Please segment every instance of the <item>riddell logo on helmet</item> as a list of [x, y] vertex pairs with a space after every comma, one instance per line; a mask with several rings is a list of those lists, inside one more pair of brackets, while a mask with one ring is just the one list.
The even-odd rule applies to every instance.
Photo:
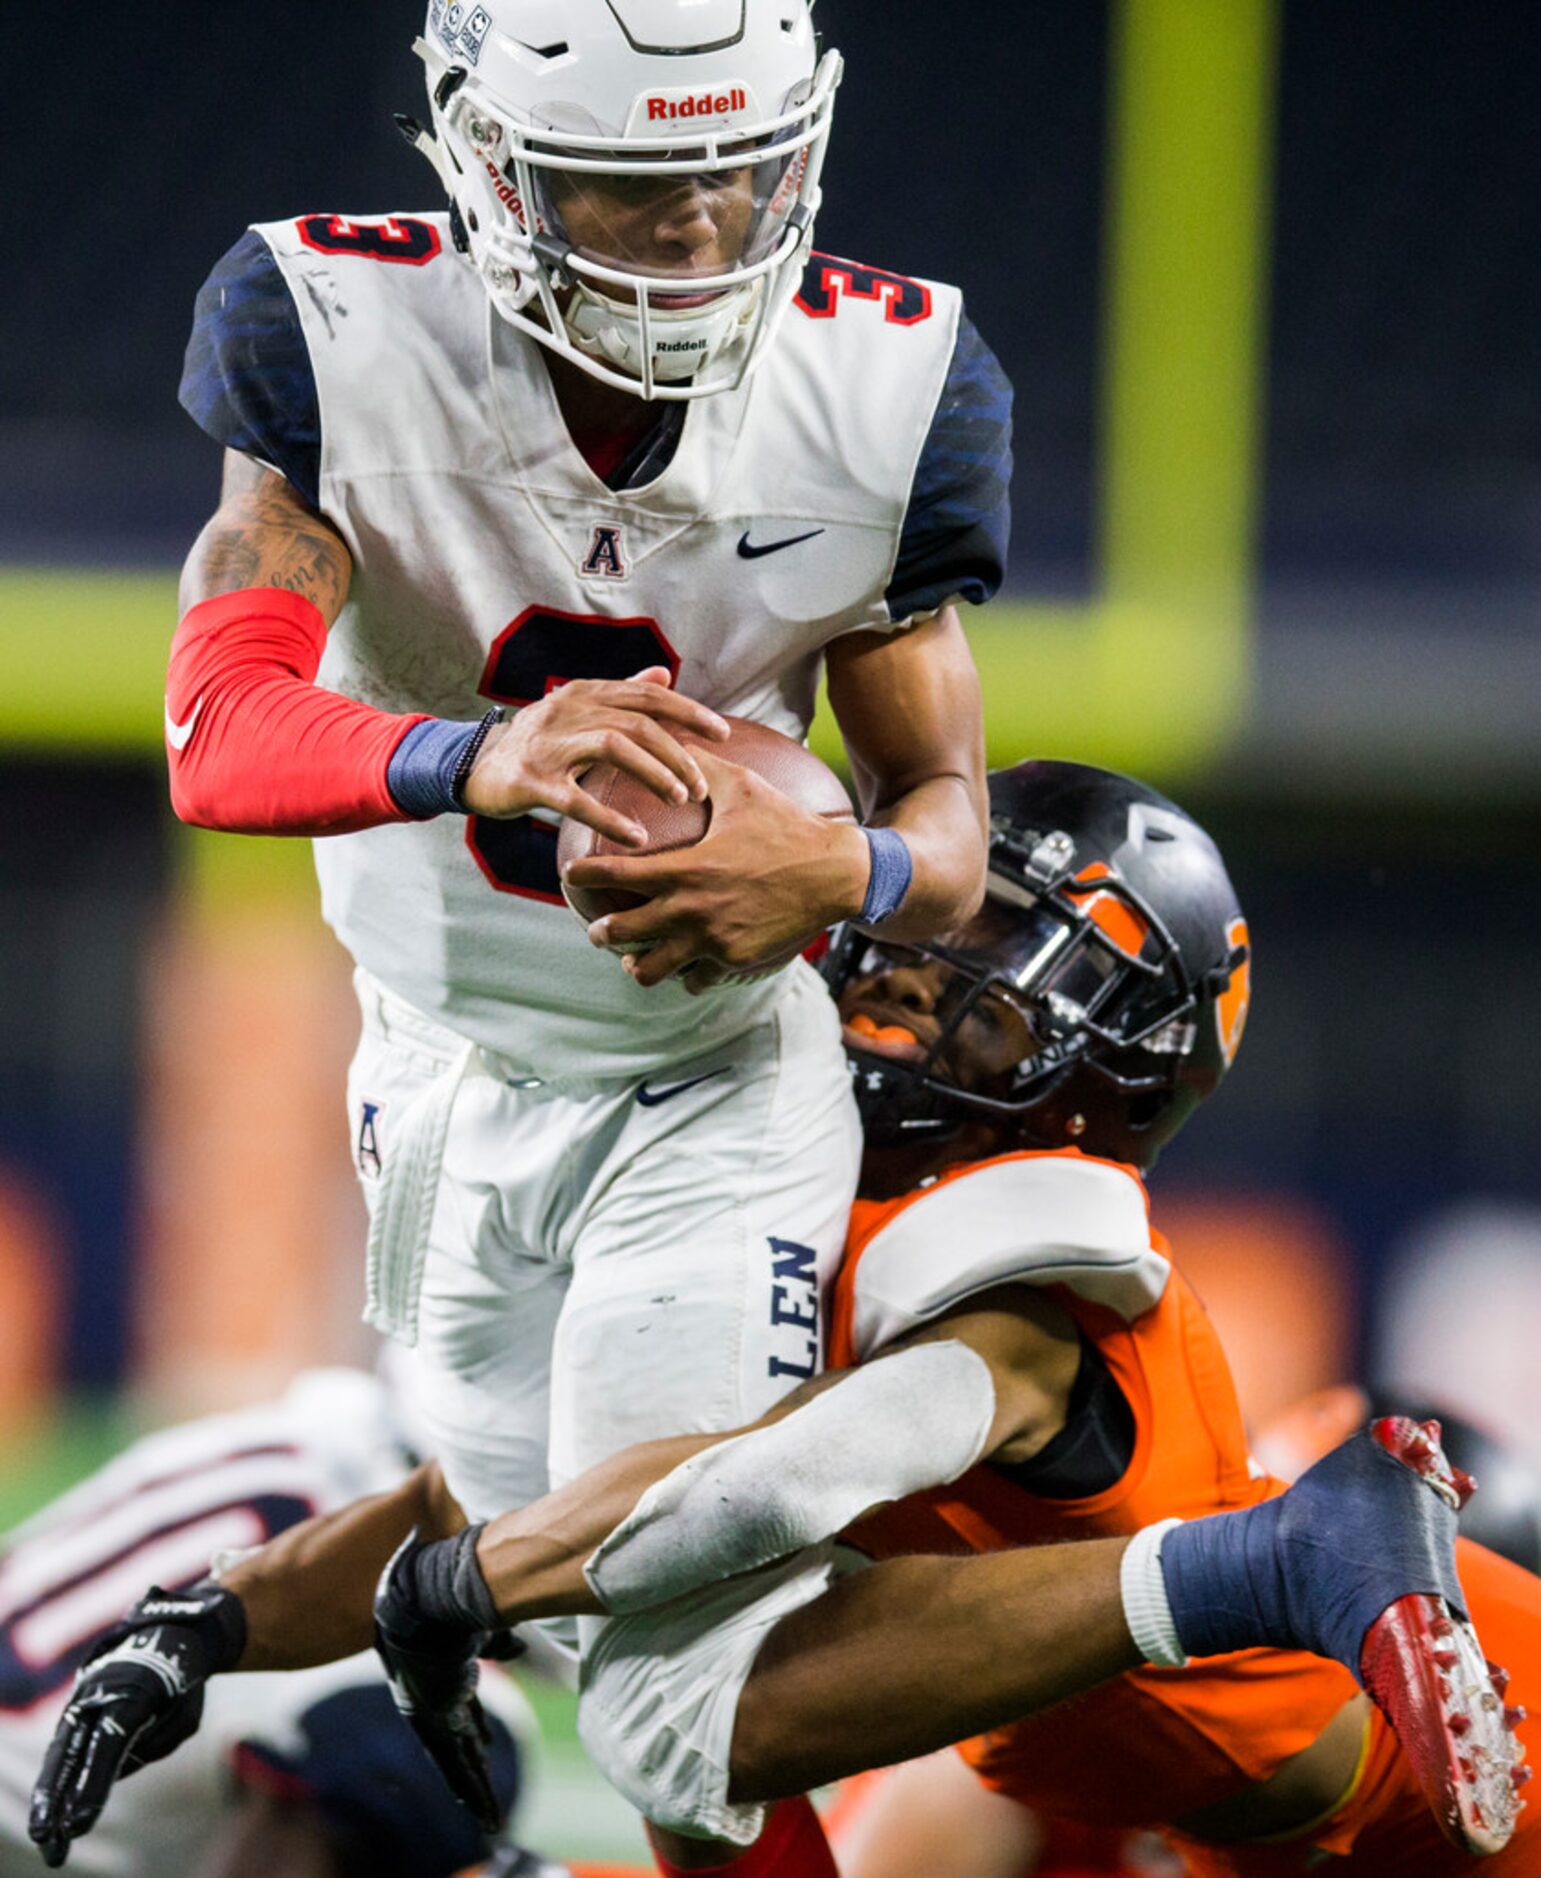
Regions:
[[645, 99], [647, 122], [656, 122], [683, 119], [720, 117], [744, 111], [748, 105], [747, 92], [739, 86], [724, 92], [695, 94], [684, 97], [650, 95]]
[[514, 213], [522, 224], [525, 220], [523, 204], [518, 192], [502, 175], [495, 164], [484, 158], [484, 166], [492, 182], [494, 192], [501, 201]]

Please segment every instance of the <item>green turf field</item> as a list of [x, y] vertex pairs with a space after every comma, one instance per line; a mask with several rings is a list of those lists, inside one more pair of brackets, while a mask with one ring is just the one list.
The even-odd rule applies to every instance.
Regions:
[[114, 1401], [83, 1400], [68, 1407], [32, 1429], [16, 1433], [6, 1445], [5, 1466], [0, 1472], [0, 1532], [6, 1531], [103, 1464], [138, 1432], [130, 1416]]

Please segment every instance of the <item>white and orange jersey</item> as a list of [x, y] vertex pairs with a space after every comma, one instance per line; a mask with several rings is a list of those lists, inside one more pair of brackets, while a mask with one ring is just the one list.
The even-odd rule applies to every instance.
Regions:
[[[1131, 1465], [1117, 1486], [1091, 1500], [1053, 1503], [1026, 1493], [986, 1467], [967, 1477], [968, 1493], [951, 1500], [951, 1489], [929, 1501], [940, 1517], [954, 1519], [966, 1549], [1131, 1532], [1159, 1517], [1193, 1515], [1251, 1503], [1260, 1495], [1228, 1366], [1213, 1327], [1151, 1223], [1147, 1191], [1134, 1168], [1071, 1150], [1015, 1153], [950, 1169], [936, 1181], [893, 1201], [855, 1203], [831, 1321], [830, 1362], [836, 1366], [869, 1359], [919, 1326], [1000, 1285], [1030, 1285], [1053, 1294], [1098, 1349], [1135, 1415], [1136, 1443]], [[909, 1502], [889, 1518], [917, 1519], [918, 1502]]]
[[[1123, 1478], [1101, 1494], [1077, 1500], [1044, 1499], [987, 1463], [946, 1487], [917, 1495], [861, 1523], [852, 1537], [872, 1554], [988, 1552], [1023, 1545], [1123, 1535], [1168, 1516], [1195, 1517], [1252, 1504], [1281, 1487], [1253, 1467], [1235, 1391], [1218, 1335], [1150, 1220], [1148, 1197], [1136, 1170], [1072, 1150], [1012, 1154], [959, 1167], [896, 1201], [856, 1203], [831, 1323], [831, 1365], [869, 1360], [919, 1325], [934, 1321], [986, 1290], [1008, 1284], [1041, 1287], [1066, 1310], [1097, 1349], [1135, 1416], [1135, 1448]], [[1142, 1669], [1117, 1678], [1064, 1707], [969, 1743], [964, 1753], [987, 1782], [1047, 1815], [1113, 1828], [1179, 1818], [1268, 1775], [1310, 1743], [1356, 1689], [1345, 1669], [1304, 1653], [1251, 1651], [1178, 1670]]]

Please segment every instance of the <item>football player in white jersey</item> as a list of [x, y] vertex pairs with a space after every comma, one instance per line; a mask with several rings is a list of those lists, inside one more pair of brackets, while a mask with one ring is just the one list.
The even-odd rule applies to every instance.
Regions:
[[[173, 800], [184, 819], [229, 830], [319, 836], [324, 913], [356, 958], [365, 1034], [350, 1080], [352, 1139], [372, 1211], [369, 1318], [421, 1347], [434, 1380], [425, 1407], [454, 1495], [474, 1517], [524, 1503], [636, 1438], [749, 1420], [817, 1367], [821, 1308], [854, 1185], [859, 1136], [832, 1005], [808, 967], [724, 983], [850, 917], [904, 940], [956, 926], [983, 893], [986, 816], [978, 685], [953, 603], [985, 601], [1001, 581], [1007, 529], [1010, 388], [949, 287], [814, 254], [810, 244], [841, 59], [818, 45], [807, 0], [433, 0], [423, 40], [432, 126], [404, 123], [451, 196], [447, 213], [309, 214], [252, 228], [216, 268], [199, 300], [182, 400], [227, 451], [223, 501], [189, 558], [168, 680], [166, 722]], [[604, 756], [666, 798], [712, 793], [712, 831], [688, 853], [582, 862], [585, 884], [622, 883], [651, 897], [583, 933], [561, 902], [551, 821], [566, 814], [627, 841], [632, 827], [578, 785]], [[725, 711], [804, 734], [824, 670], [869, 825], [832, 827], [709, 752]], [[817, 1589], [816, 1573], [774, 1593], [787, 1606]]]
[[[0, 1543], [0, 1876], [16, 1878], [44, 1869], [28, 1831], [30, 1790], [81, 1663], [98, 1632], [153, 1580], [179, 1594], [206, 1575], [214, 1552], [246, 1549], [368, 1493], [396, 1488], [415, 1463], [390, 1393], [374, 1376], [342, 1369], [305, 1373], [278, 1401], [180, 1426], [143, 1438]], [[217, 1868], [223, 1878], [365, 1878], [449, 1876], [486, 1853], [488, 1842], [462, 1807], [450, 1801], [396, 1712], [377, 1659], [371, 1653], [298, 1673], [221, 1679], [209, 1692], [200, 1731], [175, 1757], [145, 1769], [115, 1794], [110, 1815], [74, 1854], [73, 1869], [105, 1878], [191, 1878]], [[520, 1745], [534, 1725], [511, 1680], [494, 1676], [491, 1748], [498, 1810], [506, 1816], [520, 1785]]]

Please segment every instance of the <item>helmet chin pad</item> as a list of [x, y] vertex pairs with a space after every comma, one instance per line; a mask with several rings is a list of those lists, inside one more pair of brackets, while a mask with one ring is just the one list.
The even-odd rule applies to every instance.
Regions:
[[[764, 285], [758, 280], [721, 294], [706, 305], [687, 309], [648, 307], [646, 328], [638, 305], [621, 302], [595, 291], [580, 279], [576, 282], [563, 315], [564, 326], [575, 347], [588, 356], [603, 360], [640, 380], [647, 376], [661, 384], [688, 382], [708, 362], [723, 355], [734, 341], [736, 331], [752, 322]], [[644, 363], [650, 354], [651, 372], [645, 374]]]

